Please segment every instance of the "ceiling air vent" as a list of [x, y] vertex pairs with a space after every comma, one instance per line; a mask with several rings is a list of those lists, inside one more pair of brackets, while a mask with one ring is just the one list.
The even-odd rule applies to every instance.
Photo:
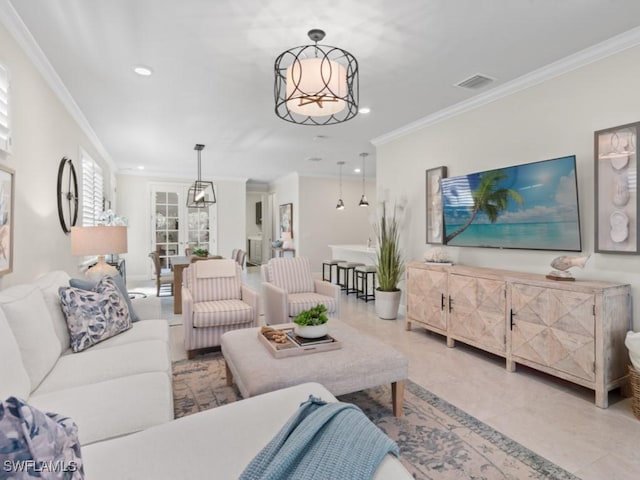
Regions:
[[455, 84], [457, 86], [462, 88], [473, 89], [478, 89], [483, 87], [494, 81], [496, 79], [480, 74], [476, 74], [472, 76]]

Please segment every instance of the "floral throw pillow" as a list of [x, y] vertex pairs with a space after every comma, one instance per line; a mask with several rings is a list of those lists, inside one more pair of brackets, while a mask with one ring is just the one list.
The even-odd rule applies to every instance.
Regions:
[[22, 479], [41, 478], [68, 480], [84, 479], [84, 475], [77, 426], [70, 418], [55, 414], [41, 412], [16, 397], [10, 397], [5, 401], [0, 403], [0, 470], [0, 478]]
[[120, 333], [131, 327], [131, 319], [127, 304], [119, 292], [114, 280], [108, 276], [104, 276], [91, 291], [70, 287], [60, 287], [59, 292], [62, 310], [65, 316], [70, 336], [70, 342], [73, 352], [79, 352]]

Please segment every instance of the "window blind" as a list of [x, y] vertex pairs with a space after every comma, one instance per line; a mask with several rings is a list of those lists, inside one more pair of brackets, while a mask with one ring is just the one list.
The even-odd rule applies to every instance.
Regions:
[[9, 77], [7, 69], [0, 64], [0, 149], [6, 152], [10, 152], [11, 142], [9, 116], [10, 112], [9, 91]]
[[92, 226], [97, 225], [98, 216], [103, 212], [103, 196], [104, 192], [103, 173], [102, 168], [90, 157], [86, 153], [82, 153], [82, 226]]

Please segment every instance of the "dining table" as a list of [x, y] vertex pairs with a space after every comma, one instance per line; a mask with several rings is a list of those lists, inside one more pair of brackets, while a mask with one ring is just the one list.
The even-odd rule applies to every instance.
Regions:
[[206, 257], [201, 257], [193, 255], [187, 256], [169, 256], [171, 268], [173, 272], [173, 282], [174, 304], [174, 314], [182, 314], [182, 286], [183, 270], [195, 261], [217, 259], [222, 259], [223, 257], [218, 255], [214, 255]]

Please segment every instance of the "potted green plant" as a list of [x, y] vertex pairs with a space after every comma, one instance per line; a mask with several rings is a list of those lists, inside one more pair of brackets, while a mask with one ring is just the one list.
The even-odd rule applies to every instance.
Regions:
[[328, 331], [328, 325], [327, 327], [328, 318], [326, 314], [327, 308], [321, 304], [318, 305], [307, 310], [300, 312], [294, 319], [295, 326], [294, 329], [295, 334], [301, 337], [308, 338], [318, 338], [327, 335]]
[[193, 254], [196, 256], [201, 257], [207, 257], [209, 252], [208, 251], [207, 249], [201, 248], [197, 248], [193, 250]]
[[377, 241], [377, 278], [378, 286], [376, 290], [375, 306], [376, 314], [383, 319], [396, 319], [402, 291], [397, 287], [404, 273], [404, 263], [400, 249], [400, 236], [398, 211], [404, 207], [395, 204], [392, 212], [389, 212], [386, 200], [382, 205], [380, 218], [375, 225], [375, 230]]

